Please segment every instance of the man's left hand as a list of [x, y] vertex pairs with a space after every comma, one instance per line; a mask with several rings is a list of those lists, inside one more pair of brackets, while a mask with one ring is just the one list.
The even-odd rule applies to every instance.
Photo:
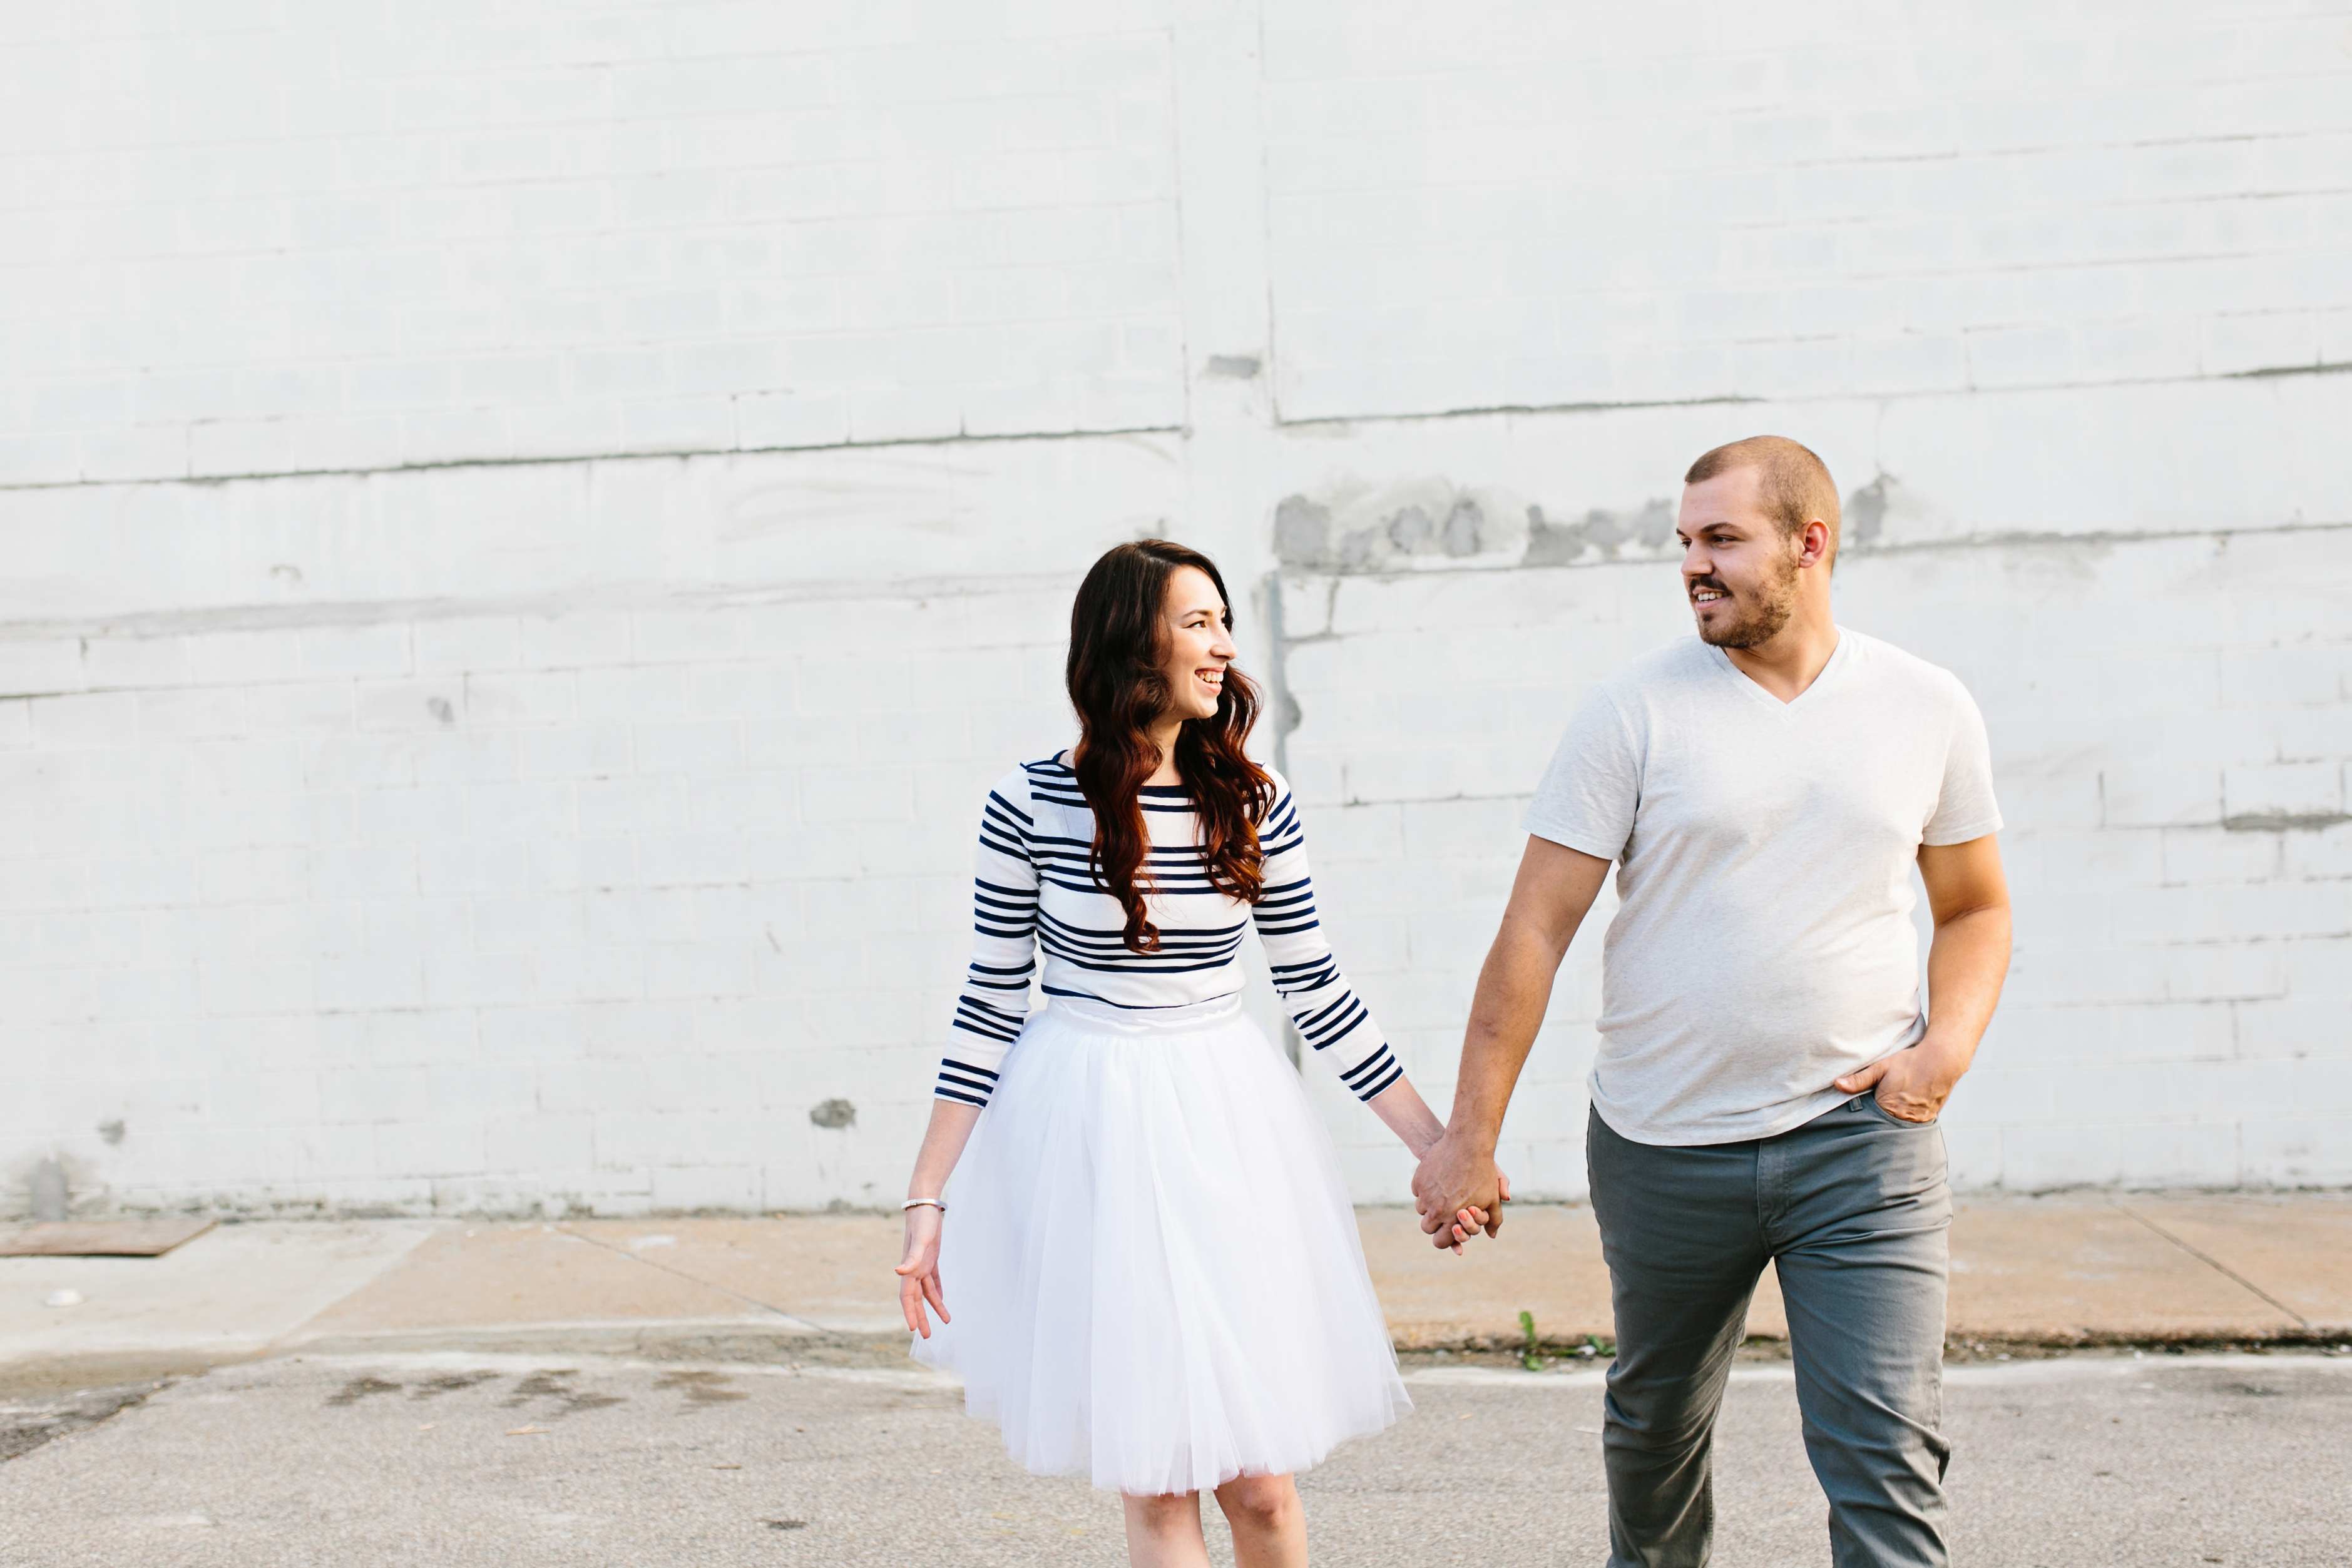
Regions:
[[1923, 1042], [1835, 1080], [1833, 1086], [1843, 1094], [1858, 1094], [1874, 1088], [1877, 1103], [1891, 1115], [1906, 1122], [1928, 1124], [1937, 1119], [1959, 1076], [1944, 1061], [1942, 1053], [1929, 1050]]

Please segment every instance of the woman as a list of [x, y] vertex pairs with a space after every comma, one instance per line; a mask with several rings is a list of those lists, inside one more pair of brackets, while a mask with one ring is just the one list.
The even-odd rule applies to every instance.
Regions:
[[[1223, 580], [1206, 556], [1162, 540], [1118, 546], [1096, 563], [1076, 598], [1066, 674], [1082, 732], [1075, 749], [1008, 773], [984, 803], [976, 877], [976, 945], [908, 1194], [901, 1295], [918, 1360], [962, 1374], [970, 1413], [998, 1421], [1011, 1455], [1038, 1474], [1087, 1470], [1096, 1485], [1122, 1491], [1132, 1563], [1206, 1564], [1197, 1492], [1214, 1489], [1244, 1568], [1307, 1562], [1304, 1521], [1291, 1474], [1409, 1408], [1333, 1150], [1295, 1074], [1240, 1008], [1244, 926], [1255, 924], [1276, 986], [1301, 1036], [1419, 1156], [1443, 1132], [1340, 973], [1318, 926], [1297, 816], [1286, 784], [1244, 754], [1260, 698], [1237, 669]], [[1025, 1010], [1040, 946], [1045, 1008]], [[943, 1190], [968, 1142], [949, 1227]], [[1465, 1208], [1452, 1233], [1455, 1246], [1486, 1217]], [[958, 1310], [950, 1326], [942, 1279], [954, 1281]]]

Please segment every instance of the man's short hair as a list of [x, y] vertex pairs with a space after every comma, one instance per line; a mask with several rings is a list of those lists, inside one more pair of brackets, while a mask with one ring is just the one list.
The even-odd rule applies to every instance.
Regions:
[[1742, 467], [1753, 467], [1760, 473], [1759, 500], [1784, 538], [1794, 537], [1814, 517], [1825, 521], [1830, 532], [1829, 563], [1833, 565], [1839, 545], [1841, 500], [1829, 470], [1816, 454], [1796, 441], [1779, 436], [1759, 435], [1718, 446], [1701, 455], [1684, 476], [1685, 485], [1701, 483]]

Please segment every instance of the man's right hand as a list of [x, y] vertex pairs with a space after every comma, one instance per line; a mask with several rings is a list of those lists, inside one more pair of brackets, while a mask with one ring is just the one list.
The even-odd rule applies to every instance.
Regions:
[[1503, 1223], [1502, 1205], [1509, 1200], [1507, 1178], [1496, 1168], [1490, 1147], [1475, 1146], [1471, 1140], [1450, 1130], [1423, 1155], [1412, 1183], [1423, 1229], [1439, 1249], [1458, 1248], [1455, 1218], [1464, 1209], [1475, 1210], [1487, 1217], [1484, 1228], [1489, 1238], [1496, 1237]]

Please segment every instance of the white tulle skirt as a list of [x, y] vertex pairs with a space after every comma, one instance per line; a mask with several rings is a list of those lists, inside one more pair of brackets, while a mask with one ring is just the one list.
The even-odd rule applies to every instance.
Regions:
[[1141, 1023], [1112, 1008], [1055, 1000], [1024, 1029], [950, 1186], [940, 1277], [952, 1322], [912, 1346], [916, 1360], [962, 1375], [969, 1414], [997, 1422], [1011, 1457], [1035, 1474], [1087, 1473], [1096, 1486], [1143, 1496], [1208, 1490], [1237, 1476], [1304, 1471], [1344, 1440], [1386, 1428], [1409, 1406], [1333, 1149], [1292, 1068], [1232, 998], [1156, 1013]]

